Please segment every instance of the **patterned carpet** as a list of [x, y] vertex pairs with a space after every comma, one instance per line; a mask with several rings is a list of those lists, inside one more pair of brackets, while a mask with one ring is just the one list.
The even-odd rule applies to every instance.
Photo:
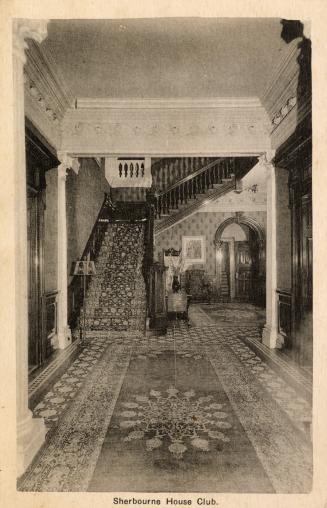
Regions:
[[202, 304], [203, 309], [216, 323], [227, 322], [233, 323], [237, 322], [243, 325], [249, 323], [256, 323], [263, 326], [265, 322], [265, 310], [250, 304], [244, 303], [232, 302], [229, 303]]
[[191, 319], [198, 324], [190, 327], [180, 322], [163, 337], [94, 337], [80, 356], [35, 409], [35, 416], [44, 416], [49, 429], [45, 445], [18, 484], [18, 489], [25, 491], [125, 491], [279, 492], [283, 493], [308, 492], [311, 488], [312, 454], [308, 423], [311, 419], [311, 407], [242, 342], [241, 335], [254, 336], [259, 330], [253, 326], [218, 327], [207, 320], [198, 307], [191, 312]]

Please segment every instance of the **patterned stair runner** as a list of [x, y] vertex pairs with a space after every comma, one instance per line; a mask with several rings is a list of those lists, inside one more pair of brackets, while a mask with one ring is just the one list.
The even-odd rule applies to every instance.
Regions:
[[[97, 275], [91, 281], [86, 298], [85, 311], [85, 325], [87, 331], [143, 331], [145, 326], [146, 301], [145, 286], [142, 270], [142, 266], [144, 254], [144, 229], [142, 224], [119, 223], [110, 224], [104, 238], [96, 264]], [[83, 310], [80, 318], [83, 320]]]

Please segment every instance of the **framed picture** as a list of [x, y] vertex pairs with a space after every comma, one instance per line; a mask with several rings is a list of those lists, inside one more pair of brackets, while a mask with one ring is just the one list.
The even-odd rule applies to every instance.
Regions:
[[200, 263], [205, 263], [205, 236], [182, 236], [182, 247], [183, 257], [185, 261], [189, 264]]

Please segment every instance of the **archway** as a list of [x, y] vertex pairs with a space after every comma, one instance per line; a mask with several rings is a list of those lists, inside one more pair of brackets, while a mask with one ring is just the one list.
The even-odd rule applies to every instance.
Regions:
[[242, 301], [252, 303], [261, 307], [265, 307], [265, 236], [263, 228], [254, 219], [238, 214], [234, 217], [231, 217], [222, 222], [217, 229], [214, 240], [216, 248], [216, 266], [217, 286], [218, 292], [222, 301]]

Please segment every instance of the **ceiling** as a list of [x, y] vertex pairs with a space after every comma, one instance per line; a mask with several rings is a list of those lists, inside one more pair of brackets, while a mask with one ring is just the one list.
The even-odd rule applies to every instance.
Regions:
[[261, 97], [274, 67], [286, 45], [280, 36], [281, 30], [280, 18], [155, 18], [150, 19], [98, 20], [54, 20], [49, 23], [48, 36], [41, 46], [54, 59], [74, 97], [119, 98], [174, 98], [187, 97], [191, 98], [222, 97]]

